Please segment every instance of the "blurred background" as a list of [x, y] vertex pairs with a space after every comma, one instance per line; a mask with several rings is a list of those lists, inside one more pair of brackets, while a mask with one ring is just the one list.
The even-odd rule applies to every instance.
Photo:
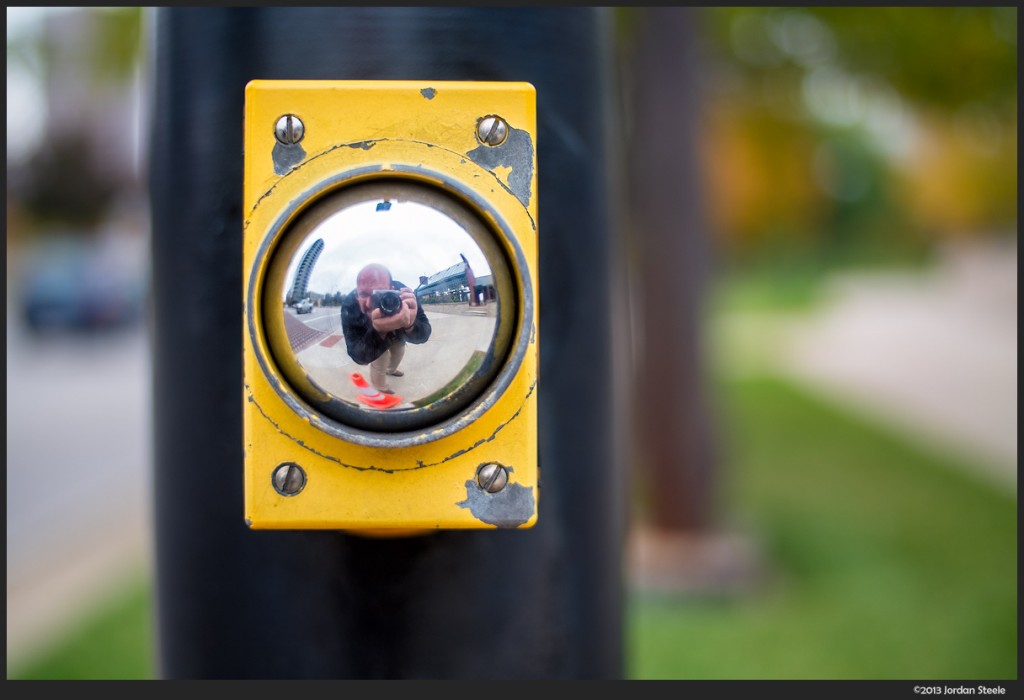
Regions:
[[[701, 210], [693, 262], [700, 272], [690, 333], [696, 350], [687, 361], [707, 384], [704, 478], [692, 481], [687, 496], [702, 507], [697, 517], [675, 517], [693, 506], [652, 500], [659, 471], [640, 458], [628, 466], [635, 491], [628, 551], [627, 667], [630, 678], [1016, 679], [1017, 673], [1017, 9], [1012, 7], [706, 8], [690, 10], [681, 46], [688, 70], [658, 87], [666, 102], [680, 97], [693, 133], [692, 178], [678, 183]], [[150, 260], [145, 174], [148, 8], [7, 8], [7, 678], [155, 678], [150, 510], [151, 416], [148, 287]], [[638, 67], [668, 44], [644, 44], [648, 10], [612, 10], [625, 140], [637, 139], [645, 94]], [[644, 275], [640, 256], [628, 272], [635, 292]]]

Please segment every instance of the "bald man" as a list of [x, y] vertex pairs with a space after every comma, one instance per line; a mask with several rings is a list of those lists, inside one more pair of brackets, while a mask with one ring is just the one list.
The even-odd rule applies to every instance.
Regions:
[[[388, 383], [388, 376], [402, 377], [404, 373], [398, 368], [404, 356], [406, 343], [421, 344], [430, 337], [431, 326], [412, 289], [393, 279], [387, 267], [372, 262], [360, 270], [356, 279], [356, 288], [345, 297], [341, 309], [342, 328], [348, 353], [357, 364], [370, 364], [371, 384], [383, 393], [394, 394]], [[381, 309], [374, 306], [372, 298], [373, 290], [391, 289], [400, 292], [401, 308], [393, 315], [385, 315]]]

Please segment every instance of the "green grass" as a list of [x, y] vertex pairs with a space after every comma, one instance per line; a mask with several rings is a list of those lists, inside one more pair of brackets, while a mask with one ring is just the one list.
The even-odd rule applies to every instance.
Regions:
[[1011, 679], [1017, 678], [1017, 514], [1015, 498], [974, 479], [962, 468], [922, 453], [896, 436], [819, 401], [778, 379], [721, 380], [719, 393], [727, 453], [724, 466], [729, 511], [760, 544], [773, 576], [751, 596], [713, 600], [655, 598], [634, 593], [628, 605], [627, 675], [635, 679]]
[[94, 611], [67, 631], [58, 643], [22, 668], [8, 669], [8, 680], [146, 680], [155, 678], [155, 665], [152, 587], [146, 578], [126, 582], [122, 589], [112, 592], [111, 597], [99, 603]]
[[415, 406], [420, 407], [429, 405], [453, 393], [460, 387], [465, 385], [482, 364], [485, 357], [485, 353], [481, 351], [474, 351], [467, 363], [453, 379], [444, 386], [433, 393], [423, 398], [412, 402]]
[[897, 246], [887, 245], [884, 251], [872, 252], [865, 248], [845, 255], [829, 258], [806, 247], [784, 247], [759, 254], [723, 260], [720, 268], [713, 279], [709, 297], [710, 311], [714, 314], [733, 312], [755, 312], [788, 313], [812, 310], [823, 300], [829, 278], [838, 273], [859, 273], [897, 270], [906, 273], [924, 273], [934, 265], [932, 255], [919, 251], [899, 251]]
[[795, 265], [791, 267], [726, 270], [716, 282], [711, 296], [712, 310], [716, 313], [740, 311], [749, 312], [765, 311], [780, 312], [805, 311], [814, 307], [822, 298], [824, 276], [821, 270]]

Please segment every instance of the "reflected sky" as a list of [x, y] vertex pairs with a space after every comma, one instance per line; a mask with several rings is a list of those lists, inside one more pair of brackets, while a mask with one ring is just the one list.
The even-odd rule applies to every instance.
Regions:
[[324, 246], [310, 277], [308, 289], [318, 294], [346, 293], [354, 289], [357, 272], [369, 262], [383, 262], [390, 270], [394, 278], [415, 289], [421, 276], [429, 276], [459, 262], [463, 254], [477, 276], [489, 275], [491, 271], [483, 252], [461, 226], [445, 214], [431, 207], [413, 201], [391, 202], [389, 208], [378, 210], [379, 199], [351, 205], [332, 215], [319, 225], [309, 239], [310, 243], [300, 248], [290, 263], [286, 277], [289, 283], [282, 291], [282, 301], [286, 297], [298, 266], [315, 239], [322, 238]]

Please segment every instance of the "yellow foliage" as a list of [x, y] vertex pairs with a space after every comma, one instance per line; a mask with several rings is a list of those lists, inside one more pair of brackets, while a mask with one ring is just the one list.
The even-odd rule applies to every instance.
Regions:
[[991, 232], [996, 229], [1016, 226], [1017, 180], [1017, 130], [1004, 128], [986, 142], [980, 143], [969, 134], [957, 129], [951, 119], [930, 118], [924, 125], [919, 143], [912, 156], [897, 169], [901, 192], [909, 213], [915, 222], [924, 229], [941, 236], [949, 236]]
[[820, 227], [827, 206], [813, 181], [811, 167], [813, 143], [804, 129], [763, 114], [751, 113], [748, 108], [719, 102], [709, 106], [704, 115], [700, 149], [701, 168], [704, 175], [708, 215], [721, 244], [731, 250], [741, 250], [778, 236], [805, 237]]

